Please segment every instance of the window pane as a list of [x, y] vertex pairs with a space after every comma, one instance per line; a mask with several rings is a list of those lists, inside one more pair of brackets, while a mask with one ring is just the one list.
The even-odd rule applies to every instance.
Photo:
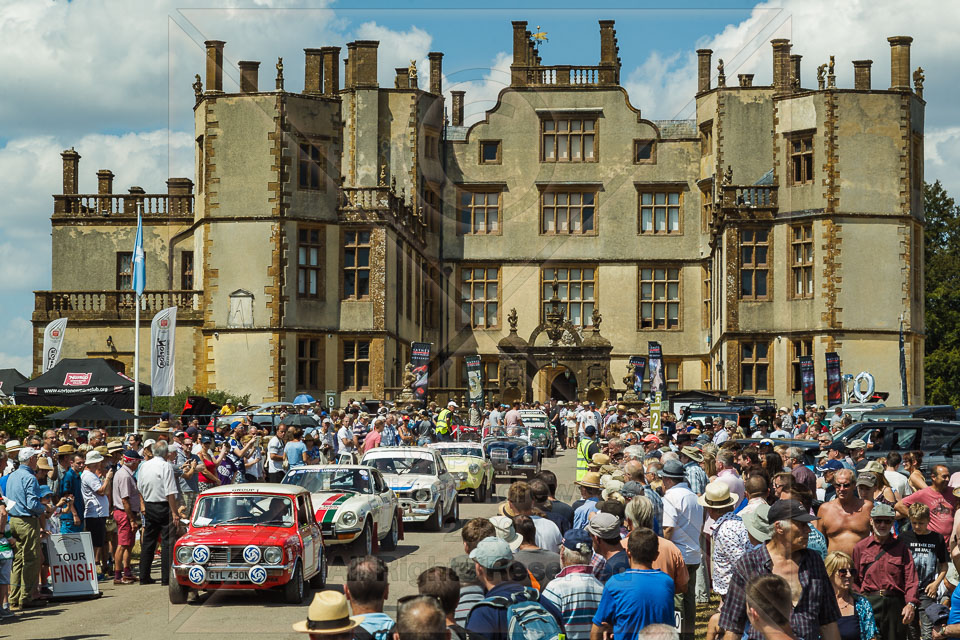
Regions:
[[487, 303], [486, 308], [487, 324], [490, 326], [495, 326], [497, 323], [497, 304], [492, 302], [491, 303]]
[[652, 210], [648, 208], [643, 208], [641, 215], [641, 231], [653, 231], [653, 221]]
[[767, 270], [756, 270], [756, 294], [759, 298], [767, 295]]
[[583, 231], [592, 231], [594, 228], [594, 211], [593, 207], [585, 207], [583, 210]]
[[594, 135], [584, 135], [583, 137], [584, 157], [587, 159], [594, 159]]

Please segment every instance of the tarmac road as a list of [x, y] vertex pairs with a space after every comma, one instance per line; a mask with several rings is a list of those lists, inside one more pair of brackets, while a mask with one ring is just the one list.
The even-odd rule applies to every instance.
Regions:
[[[16, 622], [0, 624], [0, 638], [73, 640], [103, 638], [134, 638], [144, 640], [176, 637], [185, 640], [207, 640], [228, 635], [233, 640], [272, 638], [304, 638], [302, 634], [292, 633], [291, 624], [305, 618], [312, 593], [308, 590], [302, 605], [284, 604], [280, 593], [256, 591], [232, 591], [213, 593], [197, 602], [192, 597], [186, 605], [169, 605], [166, 586], [114, 586], [112, 581], [101, 583], [102, 597], [95, 600], [51, 604], [44, 608], [22, 612]], [[388, 562], [390, 590], [385, 611], [395, 616], [397, 598], [416, 593], [416, 578], [423, 570], [439, 564], [446, 565], [452, 557], [464, 553], [459, 531], [460, 525], [472, 517], [496, 515], [496, 503], [506, 495], [508, 481], [501, 481], [497, 487], [498, 500], [476, 505], [469, 496], [460, 500], [460, 524], [447, 524], [441, 532], [429, 533], [418, 525], [407, 525], [404, 539], [395, 551], [379, 554]], [[575, 467], [575, 451], [561, 451], [558, 456], [544, 461], [544, 468], [556, 472], [559, 482], [558, 499], [573, 502]], [[327, 588], [341, 589], [346, 575], [346, 567], [341, 562], [331, 564]]]

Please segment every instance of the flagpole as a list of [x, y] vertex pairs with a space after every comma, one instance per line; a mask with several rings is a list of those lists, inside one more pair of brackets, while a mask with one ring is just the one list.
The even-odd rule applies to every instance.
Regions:
[[140, 393], [139, 384], [140, 369], [139, 362], [140, 340], [140, 296], [135, 294], [135, 332], [134, 375], [134, 433], [139, 433], [139, 397]]

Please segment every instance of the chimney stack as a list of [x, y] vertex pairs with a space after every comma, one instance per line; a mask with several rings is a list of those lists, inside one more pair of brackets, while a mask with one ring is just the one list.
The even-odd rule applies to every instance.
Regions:
[[318, 95], [322, 92], [323, 77], [322, 50], [314, 48], [304, 49], [305, 57], [305, 70], [304, 93], [310, 95]]
[[512, 21], [513, 33], [513, 59], [511, 67], [511, 85], [516, 86], [525, 86], [527, 83], [526, 69], [517, 68], [531, 66], [532, 62], [529, 59], [530, 52], [529, 41], [526, 29], [527, 21]]
[[790, 55], [791, 77], [791, 88], [799, 89], [801, 85], [801, 63], [802, 55], [796, 54]]
[[171, 178], [166, 181], [168, 195], [174, 195], [187, 196], [192, 194], [193, 190], [193, 183], [191, 179], [183, 177], [178, 178]]
[[63, 189], [62, 193], [66, 195], [74, 195], [78, 193], [78, 173], [80, 154], [71, 148], [62, 152], [61, 155], [63, 162]]
[[872, 60], [853, 60], [854, 72], [854, 88], [857, 90], [863, 90], [867, 91], [871, 90], [871, 86], [872, 82], [871, 78]]
[[887, 38], [891, 48], [891, 90], [910, 90], [910, 48], [913, 38], [909, 36], [895, 36]]
[[619, 51], [618, 47], [614, 20], [600, 20], [601, 57], [599, 75], [598, 79], [601, 84], [617, 84], [619, 81]]
[[774, 96], [788, 95], [792, 92], [791, 83], [791, 62], [790, 55], [791, 45], [789, 40], [780, 38], [771, 41], [773, 48], [773, 76]]
[[239, 61], [238, 64], [240, 71], [240, 89], [241, 93], [254, 93], [258, 92], [258, 72], [260, 61]]
[[97, 172], [98, 184], [98, 194], [102, 195], [107, 194], [113, 194], [113, 184], [114, 174], [109, 169], [102, 169]]
[[710, 90], [711, 64], [711, 60], [713, 51], [710, 49], [698, 49], [696, 53], [698, 57], [698, 88], [697, 93], [702, 93]]
[[206, 92], [223, 92], [222, 74], [223, 68], [223, 51], [225, 43], [223, 41], [212, 40], [205, 41], [206, 51]]
[[347, 77], [350, 88], [378, 88], [377, 71], [377, 58], [379, 42], [370, 40], [361, 40], [348, 43], [348, 57], [347, 61], [348, 69]]
[[409, 74], [409, 69], [405, 67], [395, 68], [396, 77], [395, 80], [395, 89], [410, 89]]
[[451, 124], [454, 126], [463, 126], [464, 110], [464, 105], [465, 91], [460, 90], [451, 92], [452, 99], [451, 110]]
[[429, 72], [430, 74], [429, 93], [439, 96], [442, 96], [442, 64], [443, 52], [428, 52], [428, 58], [430, 66]]
[[742, 87], [752, 87], [753, 85], [754, 74], [738, 74], [739, 86]]
[[339, 82], [340, 47], [330, 46], [320, 48], [322, 59], [323, 94], [331, 97], [338, 95], [340, 87]]

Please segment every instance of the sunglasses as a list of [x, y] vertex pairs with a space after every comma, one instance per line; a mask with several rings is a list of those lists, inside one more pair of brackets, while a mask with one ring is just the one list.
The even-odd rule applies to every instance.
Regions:
[[853, 484], [848, 482], [849, 483], [839, 483], [835, 484], [836, 489], [837, 488], [848, 488], [853, 486]]
[[851, 575], [851, 569], [847, 568], [841, 568], [836, 571], [837, 574], [842, 575]]

